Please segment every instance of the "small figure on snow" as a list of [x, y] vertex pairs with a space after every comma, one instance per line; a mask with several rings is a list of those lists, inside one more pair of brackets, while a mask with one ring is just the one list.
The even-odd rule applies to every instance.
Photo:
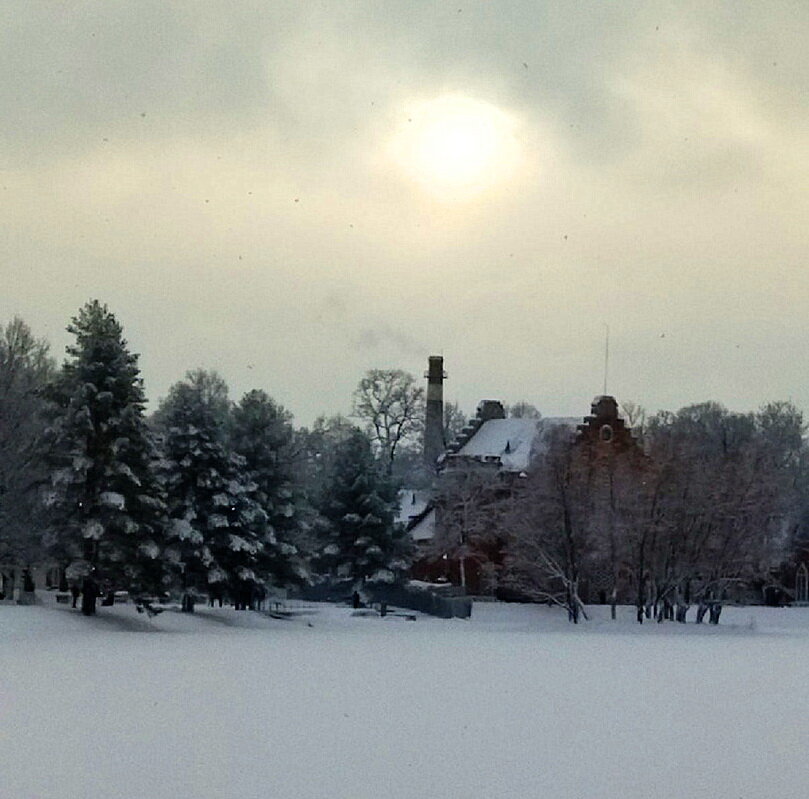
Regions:
[[267, 591], [265, 586], [256, 584], [253, 588], [253, 602], [252, 600], [253, 609], [261, 612], [264, 608], [264, 604], [267, 597]]
[[70, 588], [70, 592], [72, 597], [72, 608], [77, 608], [78, 599], [81, 594], [81, 589], [77, 583], [73, 583]]
[[89, 616], [94, 615], [96, 611], [96, 601], [99, 595], [99, 586], [90, 574], [83, 580], [82, 591], [82, 598], [81, 611], [84, 615]]

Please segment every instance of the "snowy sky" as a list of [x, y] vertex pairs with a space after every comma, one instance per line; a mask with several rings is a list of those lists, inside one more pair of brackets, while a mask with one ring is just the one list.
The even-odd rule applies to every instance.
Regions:
[[450, 377], [446, 394], [470, 411], [481, 397], [530, 400], [548, 415], [582, 415], [602, 388], [605, 323], [611, 330], [610, 392], [657, 410], [711, 398], [735, 408], [752, 408], [770, 398], [790, 398], [809, 411], [809, 272], [807, 268], [809, 159], [809, 5], [801, 0], [636, 2], [392, 2], [153, 1], [60, 3], [4, 0], [0, 16], [0, 322], [18, 313], [61, 354], [67, 321], [88, 298], [99, 297], [117, 314], [141, 360], [148, 395], [155, 400], [190, 367], [217, 368], [236, 397], [251, 387], [263, 387], [307, 424], [320, 412], [348, 411], [351, 391], [368, 367], [401, 367], [421, 375], [429, 353], [443, 353]]

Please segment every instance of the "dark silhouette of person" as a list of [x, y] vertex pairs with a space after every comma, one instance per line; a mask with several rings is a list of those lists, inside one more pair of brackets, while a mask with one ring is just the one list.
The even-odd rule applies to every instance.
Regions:
[[78, 599], [81, 594], [81, 590], [78, 583], [73, 583], [70, 590], [72, 597], [72, 608], [77, 608], [77, 603]]
[[81, 610], [82, 614], [89, 616], [94, 615], [96, 611], [96, 602], [99, 595], [99, 587], [92, 576], [88, 576], [83, 580], [82, 591], [82, 599]]
[[209, 588], [209, 607], [215, 607], [215, 603], [218, 602], [219, 608], [223, 607], [224, 587], [221, 583], [214, 583]]

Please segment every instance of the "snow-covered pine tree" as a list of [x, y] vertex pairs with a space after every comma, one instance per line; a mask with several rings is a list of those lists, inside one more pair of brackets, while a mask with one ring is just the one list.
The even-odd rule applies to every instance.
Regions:
[[156, 449], [144, 417], [145, 398], [136, 355], [128, 350], [121, 326], [107, 307], [95, 299], [82, 307], [67, 329], [77, 340], [66, 349], [68, 357], [48, 392], [53, 401], [50, 508], [51, 526], [48, 542], [55, 558], [74, 560], [74, 577], [83, 570], [95, 569], [97, 577], [135, 593], [152, 593], [161, 589], [163, 572], [161, 554], [165, 517], [164, 495], [155, 472]]
[[180, 571], [184, 593], [183, 609], [192, 610], [195, 594], [204, 593], [216, 598], [228, 592], [239, 609], [252, 604], [254, 588], [263, 583], [266, 551], [277, 543], [267, 523], [267, 515], [256, 498], [258, 486], [247, 478], [244, 458], [228, 451], [226, 422], [207, 394], [197, 372], [188, 374], [186, 381], [175, 384], [160, 409], [158, 417], [162, 432], [163, 465], [162, 472], [167, 493], [170, 519], [168, 556]]
[[305, 583], [309, 576], [306, 553], [306, 531], [301, 512], [303, 498], [292, 477], [294, 431], [291, 424], [292, 415], [261, 390], [252, 390], [245, 395], [233, 410], [231, 426], [231, 440], [234, 451], [244, 459], [247, 477], [257, 486], [256, 499], [268, 515], [269, 529], [274, 533], [275, 543], [265, 543], [263, 566], [276, 585], [283, 586]]
[[351, 578], [357, 585], [367, 582], [377, 583], [394, 582], [401, 578], [408, 567], [411, 554], [411, 544], [403, 528], [395, 523], [397, 504], [397, 489], [395, 484], [380, 468], [374, 457], [370, 440], [362, 431], [356, 430], [338, 445], [333, 470], [321, 512], [329, 524], [328, 540], [322, 552], [321, 562], [336, 578]]

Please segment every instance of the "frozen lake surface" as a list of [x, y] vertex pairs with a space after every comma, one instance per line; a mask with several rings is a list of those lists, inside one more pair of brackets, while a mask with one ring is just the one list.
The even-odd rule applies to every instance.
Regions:
[[478, 603], [470, 621], [353, 617], [349, 609], [321, 604], [290, 620], [274, 620], [256, 613], [204, 608], [192, 617], [168, 611], [150, 622], [129, 606], [104, 607], [93, 620], [62, 606], [0, 607], [0, 796], [4, 799], [381, 799], [429, 798], [666, 799], [803, 799], [809, 791], [809, 609], [728, 608], [719, 626], [634, 624], [628, 607], [616, 623], [606, 618], [606, 608], [593, 608], [594, 620], [573, 628], [556, 609]]

